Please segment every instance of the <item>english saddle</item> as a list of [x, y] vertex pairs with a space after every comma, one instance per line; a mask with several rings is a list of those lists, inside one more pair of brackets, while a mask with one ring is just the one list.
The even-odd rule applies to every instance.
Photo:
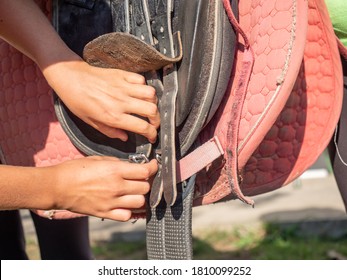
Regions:
[[[146, 217], [148, 259], [192, 259], [191, 220], [192, 206], [237, 199], [253, 205], [252, 196], [274, 190], [291, 182], [312, 165], [328, 144], [339, 118], [342, 101], [342, 72], [338, 48], [328, 14], [323, 0], [238, 0], [169, 0], [53, 0], [52, 6], [47, 1], [45, 7], [52, 7], [53, 25], [70, 48], [85, 58], [88, 63], [100, 67], [112, 67], [142, 73], [149, 84], [154, 86], [158, 95], [161, 123], [159, 140], [153, 145], [138, 135], [131, 134], [127, 143], [106, 137], [81, 121], [54, 95], [54, 113], [49, 88], [43, 78], [28, 59], [22, 58], [36, 78], [27, 80], [25, 89], [18, 86], [22, 102], [33, 104], [33, 92], [41, 109], [39, 116], [29, 113], [26, 119], [7, 110], [2, 115], [1, 137], [2, 163], [43, 166], [86, 155], [109, 155], [139, 163], [157, 157], [161, 167], [154, 181], [145, 213], [134, 213], [134, 217]], [[6, 88], [6, 78], [2, 78], [1, 108], [5, 107], [14, 89]], [[71, 218], [71, 212], [53, 210], [39, 213], [52, 218]], [[16, 52], [2, 43], [1, 50], [9, 57], [19, 57]], [[44, 125], [32, 125], [43, 116], [49, 121]], [[41, 140], [38, 131], [45, 131]]]

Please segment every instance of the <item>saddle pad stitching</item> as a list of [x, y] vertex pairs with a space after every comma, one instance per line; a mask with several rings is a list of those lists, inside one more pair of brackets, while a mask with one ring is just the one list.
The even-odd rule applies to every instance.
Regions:
[[239, 153], [242, 148], [243, 148], [246, 143], [251, 137], [253, 133], [262, 121], [266, 114], [270, 109], [280, 90], [284, 82], [285, 78], [285, 74], [286, 74], [289, 67], [289, 63], [292, 55], [292, 50], [294, 45], [296, 29], [297, 7], [296, 2], [297, 1], [293, 0], [293, 19], [291, 31], [291, 35], [289, 43], [289, 46], [286, 58], [285, 64], [280, 75], [277, 79], [276, 82], [278, 86], [277, 87], [274, 94], [263, 111], [263, 112], [260, 116], [247, 135], [240, 143], [237, 150]]

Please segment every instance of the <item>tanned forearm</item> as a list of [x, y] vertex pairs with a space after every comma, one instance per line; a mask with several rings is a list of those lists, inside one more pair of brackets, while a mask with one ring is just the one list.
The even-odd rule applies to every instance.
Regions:
[[52, 184], [55, 180], [50, 168], [19, 167], [0, 165], [0, 210], [25, 209], [41, 209], [45, 210], [55, 208], [54, 198], [55, 196], [54, 191], [54, 187]]
[[36, 4], [36, 3], [31, 0], [0, 0], [0, 36], [23, 53], [35, 61], [42, 70], [59, 61], [64, 61], [80, 59], [77, 55], [68, 48], [58, 35], [49, 21]]

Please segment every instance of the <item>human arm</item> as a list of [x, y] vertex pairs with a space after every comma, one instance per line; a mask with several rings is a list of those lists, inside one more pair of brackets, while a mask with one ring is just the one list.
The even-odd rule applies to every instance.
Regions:
[[88, 124], [110, 137], [119, 138], [124, 141], [128, 139], [125, 129], [145, 136], [152, 142], [156, 140], [160, 119], [156, 104], [157, 100], [154, 88], [146, 85], [142, 75], [114, 69], [103, 69], [91, 66], [84, 62], [79, 56], [69, 49], [61, 39], [45, 16], [34, 2], [30, 0], [14, 0], [10, 1], [0, 0], [0, 36], [36, 62], [42, 71], [47, 81], [71, 111]]
[[150, 189], [150, 180], [157, 170], [157, 164], [154, 160], [145, 164], [135, 164], [108, 157], [88, 157], [80, 159], [73, 160], [49, 167], [19, 167], [0, 165], [0, 210], [24, 209], [57, 210], [69, 210], [77, 213], [121, 221], [129, 220], [133, 209], [143, 208], [145, 204], [145, 195]]

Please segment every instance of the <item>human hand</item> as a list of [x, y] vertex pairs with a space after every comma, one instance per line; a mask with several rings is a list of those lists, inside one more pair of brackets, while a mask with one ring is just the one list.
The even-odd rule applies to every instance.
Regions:
[[82, 214], [120, 221], [126, 221], [131, 218], [133, 210], [145, 207], [145, 195], [150, 191], [150, 179], [157, 171], [158, 166], [155, 160], [144, 164], [138, 164], [126, 162], [112, 157], [107, 157], [93, 156], [89, 157], [68, 161], [58, 165], [46, 168], [52, 172], [50, 176], [54, 189], [53, 194], [55, 202], [55, 209], [63, 209]]
[[107, 69], [95, 67], [89, 65], [83, 61], [65, 61], [50, 66], [43, 71], [47, 79], [53, 88], [68, 108], [77, 116], [85, 122], [109, 137], [116, 138], [126, 141], [128, 137], [126, 131], [130, 131], [144, 136], [152, 143], [156, 142], [157, 134], [157, 129], [160, 124], [160, 118], [157, 106], [157, 98], [154, 88], [145, 84], [145, 80], [143, 76], [138, 74], [116, 69]]

